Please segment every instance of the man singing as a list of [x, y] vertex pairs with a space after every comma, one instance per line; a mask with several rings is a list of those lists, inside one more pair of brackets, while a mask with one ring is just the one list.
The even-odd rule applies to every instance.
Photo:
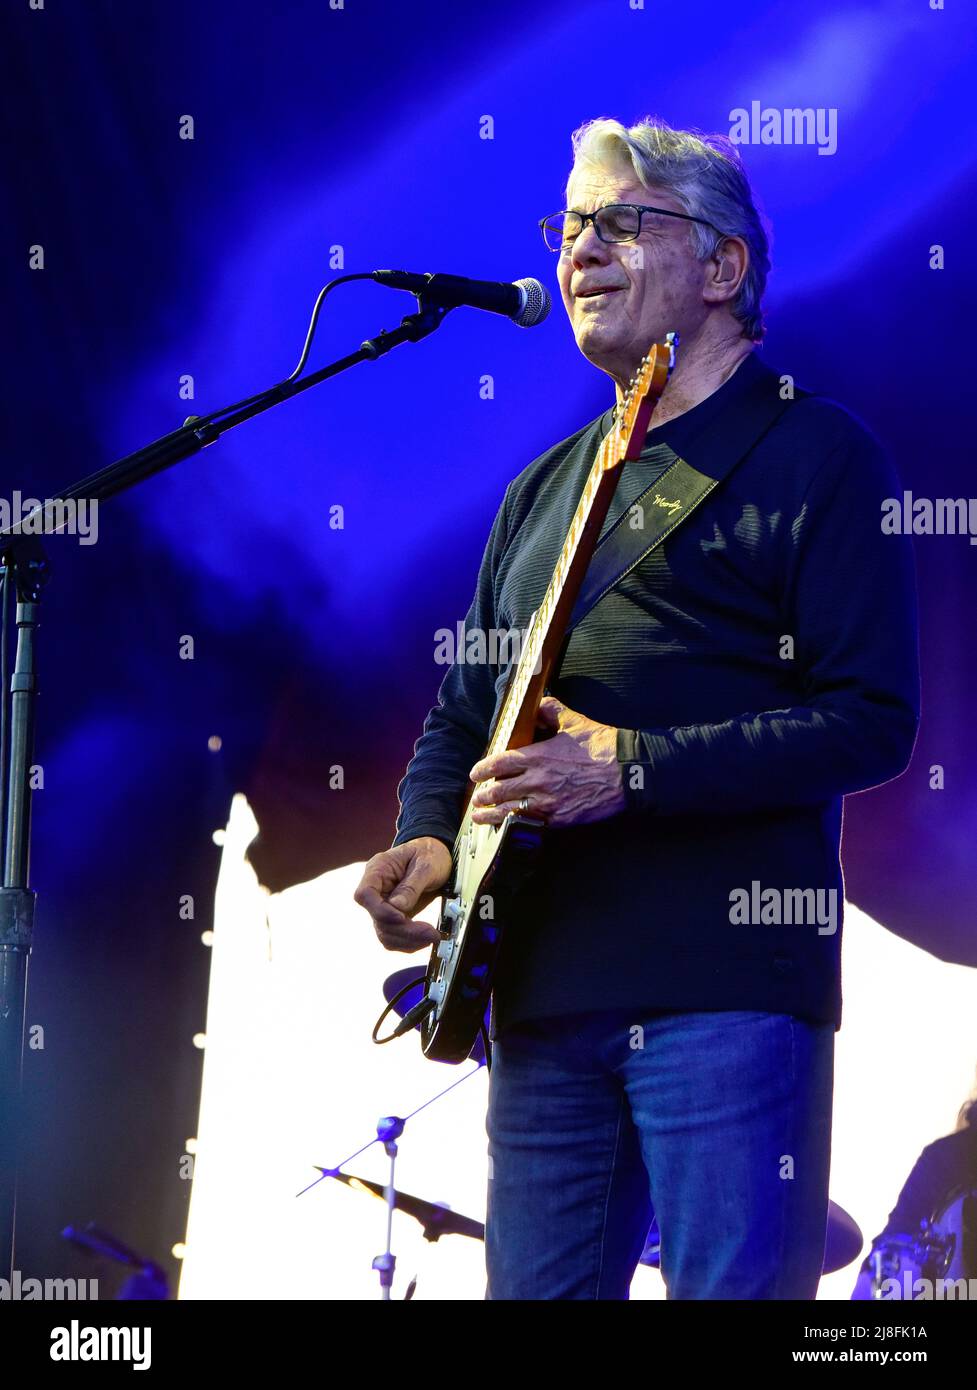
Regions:
[[[731, 143], [646, 120], [630, 128], [603, 118], [576, 130], [565, 208], [541, 222], [579, 351], [614, 381], [619, 403], [646, 350], [673, 329], [681, 336], [678, 364], [655, 412], [640, 461], [625, 464], [605, 527], [643, 525], [641, 496], [678, 457], [722, 483], [598, 601], [572, 632], [539, 714], [546, 736], [528, 747], [482, 758], [506, 671], [465, 661], [450, 668], [403, 779], [395, 844], [370, 860], [356, 895], [388, 950], [418, 951], [438, 935], [412, 918], [446, 884], [465, 791], [473, 780], [475, 819], [496, 824], [521, 805], [548, 824], [542, 856], [506, 930], [493, 1001], [493, 1057], [489, 1093], [488, 1298], [497, 1299], [625, 1299], [653, 1214], [661, 1231], [661, 1266], [670, 1299], [813, 1299], [821, 1271], [827, 1211], [834, 1035], [841, 1022], [841, 798], [898, 776], [910, 760], [919, 716], [915, 596], [909, 540], [881, 532], [882, 503], [901, 489], [876, 439], [841, 406], [802, 391], [758, 356], [769, 247], [741, 161]], [[524, 630], [545, 589], [612, 409], [536, 459], [510, 482], [487, 543], [466, 629]], [[859, 346], [839, 341], [832, 372]]]

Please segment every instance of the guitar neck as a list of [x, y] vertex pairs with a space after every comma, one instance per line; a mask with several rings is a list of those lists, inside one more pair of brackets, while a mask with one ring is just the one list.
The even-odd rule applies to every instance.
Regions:
[[642, 390], [631, 390], [617, 413], [613, 425], [602, 442], [583, 489], [545, 594], [536, 612], [487, 750], [488, 755], [532, 743], [535, 734], [537, 711], [561, 647], [576, 598], [595, 549], [624, 463], [640, 456], [652, 414], [674, 364], [677, 335], [669, 335], [664, 344], [655, 346], [642, 370]]
[[613, 429], [602, 443], [581, 495], [554, 571], [521, 650], [517, 671], [492, 737], [489, 752], [494, 753], [510, 748], [526, 746], [533, 741], [538, 707], [563, 640], [571, 612], [605, 520], [618, 480], [623, 461], [611, 464]]

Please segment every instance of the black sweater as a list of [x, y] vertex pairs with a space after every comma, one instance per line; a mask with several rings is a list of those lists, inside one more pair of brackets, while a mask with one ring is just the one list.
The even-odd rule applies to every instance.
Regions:
[[[661, 545], [606, 595], [574, 630], [549, 688], [569, 707], [619, 729], [618, 747], [628, 802], [625, 812], [598, 823], [548, 830], [540, 862], [506, 931], [494, 998], [494, 1033], [519, 1020], [611, 1007], [651, 1010], [750, 1009], [783, 1012], [840, 1026], [841, 798], [899, 775], [911, 758], [919, 711], [915, 592], [909, 540], [881, 533], [882, 502], [902, 489], [880, 446], [862, 424], [834, 402], [808, 395], [794, 401], [733, 471]], [[532, 462], [509, 484], [487, 542], [466, 630], [525, 628], [546, 587], [599, 442], [611, 423], [610, 410]], [[453, 845], [470, 768], [482, 755], [507, 670], [463, 661], [449, 668], [398, 791], [401, 804], [394, 844], [427, 834]], [[729, 446], [725, 429], [747, 389], [781, 392], [781, 379], [753, 353], [715, 393], [690, 411], [650, 432], [641, 460], [624, 466], [607, 526], [677, 454], [711, 474]], [[807, 920], [784, 926], [773, 909], [735, 921], [731, 903], [764, 892], [837, 894], [838, 930]]]

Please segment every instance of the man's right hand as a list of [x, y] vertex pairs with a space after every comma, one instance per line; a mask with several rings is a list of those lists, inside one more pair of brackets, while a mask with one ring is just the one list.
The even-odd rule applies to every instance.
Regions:
[[452, 854], [442, 841], [430, 836], [422, 836], [377, 854], [368, 861], [362, 878], [354, 894], [354, 900], [370, 914], [379, 940], [386, 949], [413, 952], [442, 940], [436, 928], [423, 923], [415, 923], [410, 919], [436, 897], [451, 875]]

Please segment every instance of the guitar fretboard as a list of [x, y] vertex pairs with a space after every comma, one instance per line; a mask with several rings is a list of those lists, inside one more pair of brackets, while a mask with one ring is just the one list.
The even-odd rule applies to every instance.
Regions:
[[[546, 591], [533, 620], [502, 710], [491, 738], [487, 756], [508, 749], [534, 677], [539, 672], [545, 645], [559, 604], [602, 483], [624, 464], [639, 415], [647, 412], [646, 402], [648, 385], [643, 371], [616, 412], [612, 427], [602, 441], [575, 510], [568, 532]], [[667, 340], [669, 370], [674, 360], [673, 334]], [[592, 536], [591, 551], [598, 537]], [[649, 368], [646, 374], [649, 380], [653, 372]]]

